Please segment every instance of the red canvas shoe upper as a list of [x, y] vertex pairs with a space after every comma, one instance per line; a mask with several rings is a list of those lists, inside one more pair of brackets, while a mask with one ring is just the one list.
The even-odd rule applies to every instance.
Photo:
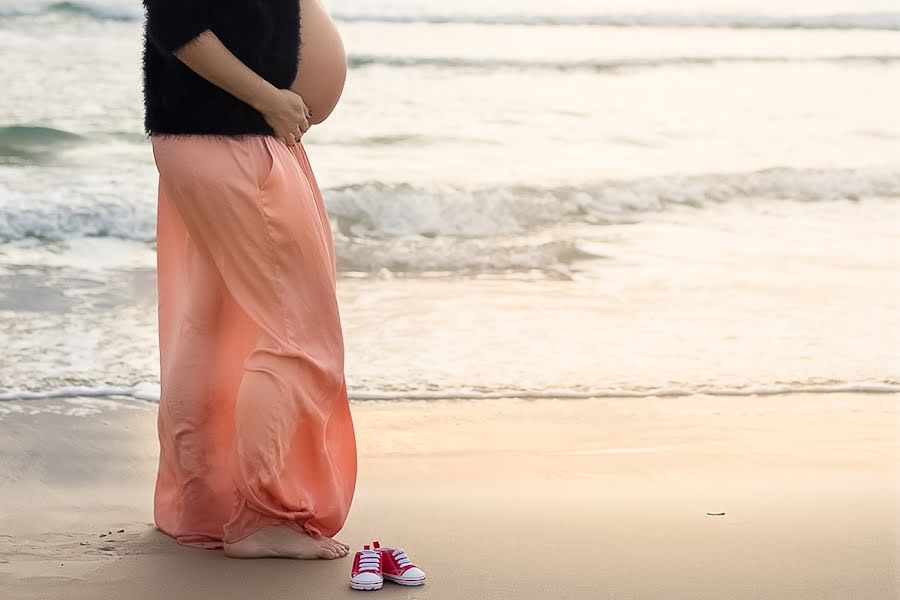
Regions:
[[371, 573], [381, 577], [382, 573], [382, 553], [371, 549], [366, 545], [363, 550], [358, 551], [355, 555], [350, 578], [354, 578], [361, 573]]
[[408, 571], [412, 569], [416, 569], [418, 573], [422, 573], [409, 558], [406, 553], [402, 548], [395, 548], [381, 547], [378, 541], [373, 541], [373, 548], [380, 553], [382, 557], [382, 569], [385, 574], [396, 577], [401, 577]]

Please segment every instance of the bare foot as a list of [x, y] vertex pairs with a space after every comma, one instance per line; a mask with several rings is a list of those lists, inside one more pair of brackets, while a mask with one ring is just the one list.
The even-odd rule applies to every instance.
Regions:
[[267, 527], [237, 542], [230, 544], [226, 543], [224, 549], [225, 555], [234, 558], [259, 558], [272, 557], [302, 559], [335, 559], [348, 555], [350, 546], [328, 537], [315, 538], [283, 525]]
[[328, 538], [335, 542], [341, 546], [343, 546], [345, 550], [346, 550], [348, 554], [350, 549], [349, 545], [333, 538]]

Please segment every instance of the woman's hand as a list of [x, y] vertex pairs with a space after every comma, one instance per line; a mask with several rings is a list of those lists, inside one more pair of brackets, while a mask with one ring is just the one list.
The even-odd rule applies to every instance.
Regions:
[[293, 146], [310, 127], [309, 120], [312, 114], [300, 95], [288, 89], [273, 89], [260, 104], [259, 110], [267, 122], [272, 128], [276, 137], [289, 146]]

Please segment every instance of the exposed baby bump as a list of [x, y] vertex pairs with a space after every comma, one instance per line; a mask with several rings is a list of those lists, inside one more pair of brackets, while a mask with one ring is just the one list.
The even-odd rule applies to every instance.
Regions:
[[311, 123], [315, 124], [324, 121], [337, 105], [343, 90], [347, 72], [346, 54], [341, 37], [334, 22], [319, 0], [301, 0], [301, 47], [299, 51], [299, 62], [298, 75], [290, 88], [302, 96], [312, 114]]

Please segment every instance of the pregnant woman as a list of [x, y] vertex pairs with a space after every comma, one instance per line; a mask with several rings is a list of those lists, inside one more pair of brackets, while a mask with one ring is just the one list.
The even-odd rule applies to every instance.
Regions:
[[356, 444], [344, 376], [344, 348], [336, 291], [336, 263], [328, 215], [301, 138], [311, 125], [320, 123], [335, 109], [346, 79], [346, 57], [338, 31], [319, 0], [144, 0], [146, 17], [143, 61], [145, 121], [159, 175], [157, 237], [161, 393], [158, 417], [160, 453], [153, 508], [157, 527], [184, 546], [222, 549], [231, 557], [339, 558], [348, 555], [349, 546], [332, 538], [343, 526], [353, 498], [357, 474]]

